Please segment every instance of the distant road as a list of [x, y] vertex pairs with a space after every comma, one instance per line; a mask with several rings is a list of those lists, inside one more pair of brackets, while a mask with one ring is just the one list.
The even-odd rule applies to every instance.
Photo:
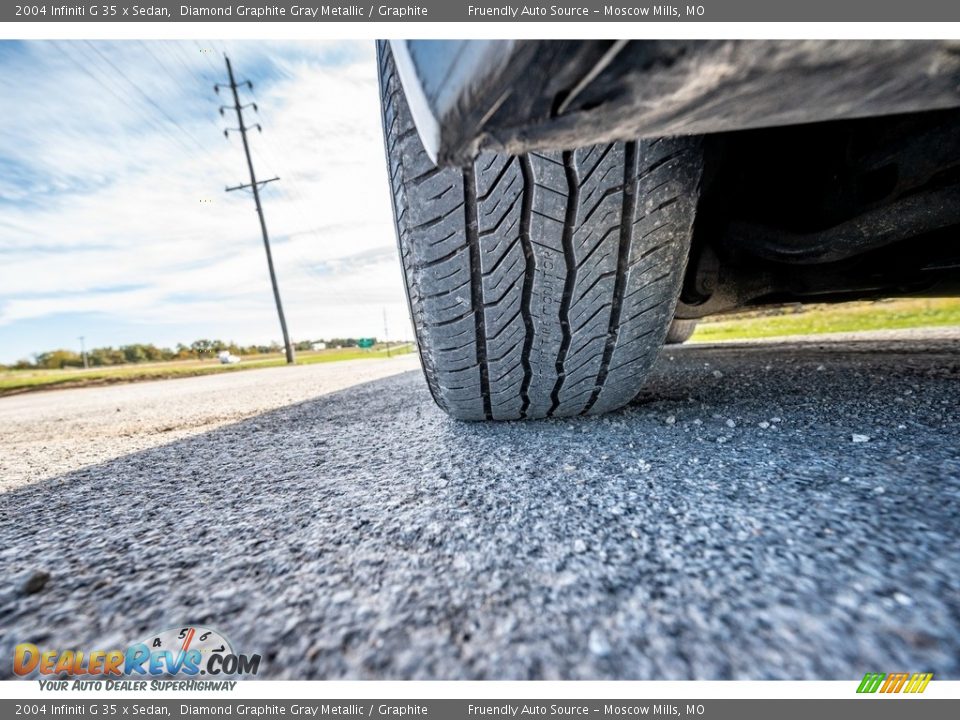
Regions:
[[415, 353], [380, 360], [370, 359], [278, 367], [118, 385], [48, 391], [0, 398], [0, 489], [45, 478], [203, 432], [285, 406], [309, 400], [349, 387], [420, 367]]
[[15, 642], [88, 649], [121, 647], [152, 630], [193, 622], [218, 628], [242, 651], [262, 654], [266, 678], [782, 678], [859, 679], [867, 671], [933, 671], [936, 678], [960, 678], [960, 384], [960, 333], [908, 331], [898, 334], [674, 347], [665, 350], [644, 393], [631, 407], [609, 416], [526, 423], [468, 424], [451, 421], [433, 405], [414, 356], [36, 395], [0, 400], [0, 468], [8, 488], [0, 496], [0, 655], [9, 659]]

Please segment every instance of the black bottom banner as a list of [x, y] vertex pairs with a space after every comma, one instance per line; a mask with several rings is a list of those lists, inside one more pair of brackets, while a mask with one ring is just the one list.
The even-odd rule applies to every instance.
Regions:
[[0, 700], [0, 717], [105, 717], [195, 718], [199, 717], [312, 718], [327, 720], [340, 720], [344, 718], [432, 718], [436, 720], [501, 720], [534, 718], [595, 718], [601, 720], [648, 717], [708, 718], [712, 720], [794, 720], [840, 718], [851, 720], [862, 717], [872, 720], [900, 719], [921, 720], [960, 717], [960, 701], [928, 698], [890, 698], [874, 696], [861, 698], [821, 700], [786, 699], [658, 700], [465, 700], [453, 699], [431, 700], [218, 700], [123, 699], [85, 700]]

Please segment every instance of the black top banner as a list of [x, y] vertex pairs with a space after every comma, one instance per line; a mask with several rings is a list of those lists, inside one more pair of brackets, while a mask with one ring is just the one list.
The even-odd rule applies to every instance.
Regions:
[[960, 21], [960, 4], [954, 0], [809, 0], [776, 3], [769, 0], [700, 0], [699, 4], [656, 4], [626, 0], [572, 0], [543, 4], [487, 1], [423, 0], [419, 2], [331, 3], [264, 0], [197, 0], [185, 3], [157, 0], [143, 3], [44, 2], [4, 3], [0, 9], [0, 22], [202, 22], [216, 21], [239, 22], [640, 22], [903, 22], [915, 21], [940, 22]]

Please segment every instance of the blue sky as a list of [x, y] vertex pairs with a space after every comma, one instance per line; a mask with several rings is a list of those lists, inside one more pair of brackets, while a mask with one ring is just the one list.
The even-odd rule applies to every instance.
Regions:
[[382, 334], [385, 308], [393, 339], [411, 336], [396, 254], [381, 135], [374, 51], [372, 42], [102, 41], [0, 42], [0, 105], [5, 109], [0, 140], [0, 362], [10, 362], [44, 350], [79, 347], [78, 336], [85, 336], [87, 347], [142, 342], [170, 345], [208, 336], [250, 344], [280, 339], [252, 197], [244, 192], [224, 193], [225, 186], [248, 182], [239, 135], [224, 139], [222, 129], [236, 127], [236, 119], [217, 113], [230, 97], [213, 93], [213, 84], [224, 81], [223, 54], [228, 53], [238, 75], [255, 83], [243, 101], [256, 101], [261, 112], [249, 114], [248, 123], [261, 122], [264, 133], [250, 135], [259, 177], [282, 177], [265, 188], [263, 200], [289, 326], [294, 339]]

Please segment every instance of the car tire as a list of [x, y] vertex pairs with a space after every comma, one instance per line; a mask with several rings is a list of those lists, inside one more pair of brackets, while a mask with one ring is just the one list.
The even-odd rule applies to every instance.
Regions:
[[681, 344], [689, 340], [696, 328], [697, 320], [689, 319], [679, 319], [675, 318], [671, 323], [666, 338], [666, 344], [670, 345], [675, 344]]
[[703, 167], [702, 143], [696, 138], [668, 138], [614, 143], [561, 152], [545, 151], [516, 156], [483, 153], [466, 168], [435, 167], [420, 142], [387, 42], [380, 42], [378, 52], [385, 146], [404, 280], [426, 380], [437, 404], [453, 417], [464, 420], [506, 420], [569, 416], [610, 411], [625, 405], [637, 395], [670, 327], [688, 256]]

